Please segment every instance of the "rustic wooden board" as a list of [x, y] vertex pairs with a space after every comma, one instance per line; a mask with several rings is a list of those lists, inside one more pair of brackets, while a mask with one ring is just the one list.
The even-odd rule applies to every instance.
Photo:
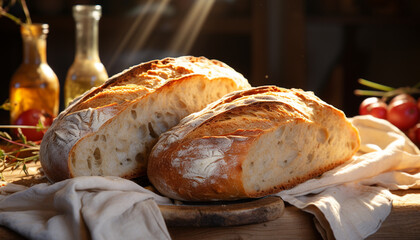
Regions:
[[159, 207], [168, 227], [215, 227], [236, 226], [240, 225], [261, 223], [279, 218], [283, 214], [284, 208], [284, 202], [278, 197], [269, 196], [265, 198], [250, 200], [236, 202], [208, 203], [197, 204], [169, 205], [160, 205]]

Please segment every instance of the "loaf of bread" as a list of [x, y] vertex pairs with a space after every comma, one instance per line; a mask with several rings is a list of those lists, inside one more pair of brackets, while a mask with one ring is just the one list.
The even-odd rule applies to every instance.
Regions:
[[177, 124], [181, 119], [189, 114], [200, 110], [208, 104], [233, 91], [250, 88], [248, 81], [241, 75], [222, 62], [201, 57], [186, 56], [177, 58], [169, 58], [147, 62], [131, 68], [114, 76], [101, 86], [90, 90], [77, 99], [57, 117], [46, 133], [41, 143], [40, 156], [42, 167], [47, 177], [52, 181], [57, 181], [76, 176], [103, 175], [110, 175], [130, 178], [146, 176], [147, 159], [151, 149], [157, 140], [160, 134]]
[[262, 197], [294, 186], [304, 181], [317, 176], [350, 159], [360, 146], [359, 132], [347, 119], [343, 112], [324, 102], [312, 93], [296, 89], [287, 89], [271, 86], [264, 86], [232, 93], [209, 105], [204, 109], [185, 118], [175, 127], [161, 135], [150, 155], [148, 165], [148, 176], [150, 181], [160, 193], [174, 199], [189, 201], [233, 200], [237, 199]]

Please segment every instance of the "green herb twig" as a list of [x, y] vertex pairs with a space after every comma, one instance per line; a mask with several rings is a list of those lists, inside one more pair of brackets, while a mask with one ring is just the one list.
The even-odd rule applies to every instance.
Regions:
[[8, 7], [15, 4], [16, 1], [10, 1], [9, 6], [5, 7], [3, 7], [3, 0], [0, 0], [0, 16], [3, 16], [8, 18], [15, 22], [16, 24], [21, 25], [28, 24], [28, 25], [32, 24], [32, 23], [29, 11], [25, 0], [21, 0], [19, 1], [23, 11], [25, 15], [26, 20], [25, 23], [18, 18], [11, 14], [6, 11], [8, 11]]
[[25, 0], [20, 0], [20, 2], [22, 6], [22, 8], [24, 12], [26, 19], [26, 24], [31, 25], [29, 24], [33, 24], [32, 23], [29, 11]]
[[400, 94], [406, 93], [407, 94], [420, 94], [420, 82], [419, 82], [415, 85], [412, 87], [405, 87], [395, 88], [363, 79], [359, 79], [358, 82], [362, 85], [375, 89], [376, 90], [366, 90], [356, 89], [354, 92], [355, 95], [362, 96], [372, 96], [381, 97], [383, 101], [387, 101], [388, 99]]
[[391, 91], [396, 89], [392, 87], [391, 87], [381, 84], [380, 84], [360, 78], [358, 81], [361, 84], [368, 87], [372, 87], [371, 88], [383, 91]]
[[[0, 135], [0, 139], [4, 140], [18, 147], [17, 149], [12, 149], [7, 152], [0, 148], [0, 161], [1, 165], [0, 174], [0, 179], [4, 181], [4, 177], [3, 172], [8, 169], [10, 169], [13, 171], [21, 167], [23, 172], [27, 175], [29, 174], [27, 170], [26, 164], [30, 162], [35, 162], [39, 160], [39, 151], [40, 147], [36, 143], [28, 142], [24, 144], [7, 138]], [[19, 155], [23, 155], [22, 157]]]
[[10, 19], [15, 22], [15, 23], [19, 25], [23, 25], [23, 22], [18, 18], [11, 14], [10, 14], [3, 9], [1, 7], [0, 11], [0, 15], [4, 16]]
[[30, 148], [34, 147], [34, 146], [26, 144], [27, 143], [20, 143], [9, 139], [2, 136], [0, 136], [0, 140], [1, 139], [10, 143], [16, 145], [26, 148]]
[[6, 132], [0, 132], [0, 139], [16, 147], [15, 148], [11, 147], [10, 151], [5, 151], [4, 149], [0, 149], [0, 162], [1, 166], [0, 173], [0, 179], [4, 180], [3, 172], [8, 169], [15, 170], [21, 167], [23, 172], [27, 175], [29, 174], [27, 168], [26, 164], [30, 162], [35, 162], [39, 160], [39, 151], [40, 147], [38, 142], [27, 141], [26, 136], [22, 133], [21, 128], [30, 129], [45, 129], [45, 127], [35, 126], [6, 125], [0, 125], [0, 128], [17, 128], [18, 135], [19, 141], [11, 139], [13, 138]]
[[357, 89], [354, 91], [355, 95], [362, 96], [371, 96], [382, 97], [387, 93], [382, 91], [368, 90], [363, 90]]
[[6, 100], [1, 106], [0, 104], [0, 109], [2, 109], [6, 111], [11, 111], [11, 104], [9, 100]]
[[39, 123], [35, 126], [23, 125], [0, 125], [0, 129], [19, 129], [17, 128], [24, 129], [34, 129], [38, 131], [46, 130], [47, 128], [41, 123], [43, 122], [37, 122]]

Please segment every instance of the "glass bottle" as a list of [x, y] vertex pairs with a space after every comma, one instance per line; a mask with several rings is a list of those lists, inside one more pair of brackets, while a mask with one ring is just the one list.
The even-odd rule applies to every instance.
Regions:
[[21, 32], [23, 44], [23, 59], [21, 64], [12, 77], [9, 88], [9, 96], [11, 104], [10, 119], [12, 125], [22, 112], [29, 110], [37, 110], [44, 111], [53, 117], [57, 116], [59, 109], [59, 82], [56, 75], [47, 62], [46, 55], [46, 40], [49, 28], [48, 24], [29, 24], [21, 26]]
[[98, 23], [101, 16], [101, 6], [97, 5], [75, 5], [73, 8], [73, 14], [76, 24], [76, 48], [75, 59], [68, 72], [66, 78], [64, 92], [65, 107], [75, 98], [93, 87], [100, 85], [108, 79], [108, 75], [106, 70], [99, 57], [98, 48]]

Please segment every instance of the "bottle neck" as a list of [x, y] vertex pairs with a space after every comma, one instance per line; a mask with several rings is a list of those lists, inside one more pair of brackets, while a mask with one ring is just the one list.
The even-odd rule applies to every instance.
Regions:
[[46, 63], [47, 59], [46, 58], [46, 41], [48, 26], [46, 31], [44, 26], [41, 24], [34, 24], [30, 25], [26, 25], [22, 26], [21, 31], [23, 46], [23, 64], [33, 64], [38, 65], [42, 63]]
[[99, 61], [98, 46], [98, 20], [91, 18], [86, 17], [77, 20], [76, 25], [76, 60], [86, 60]]

